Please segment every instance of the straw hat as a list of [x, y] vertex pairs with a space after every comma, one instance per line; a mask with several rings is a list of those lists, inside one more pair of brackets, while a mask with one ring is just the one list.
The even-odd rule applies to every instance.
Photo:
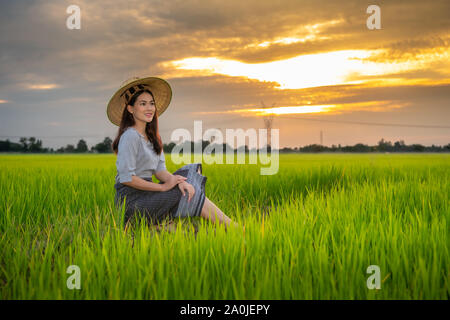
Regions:
[[155, 77], [148, 77], [144, 78], [134, 77], [133, 78], [126, 80], [118, 91], [111, 98], [107, 106], [107, 115], [109, 119], [114, 125], [119, 126], [121, 121], [122, 114], [126, 104], [135, 92], [142, 89], [149, 89], [154, 96], [158, 118], [168, 107], [172, 97], [172, 91], [170, 85], [163, 79]]

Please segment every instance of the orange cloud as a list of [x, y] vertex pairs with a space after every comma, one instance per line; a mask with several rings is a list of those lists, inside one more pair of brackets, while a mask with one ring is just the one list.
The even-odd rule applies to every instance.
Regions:
[[54, 89], [59, 87], [59, 85], [55, 84], [34, 84], [26, 86], [30, 89], [35, 90], [49, 90]]

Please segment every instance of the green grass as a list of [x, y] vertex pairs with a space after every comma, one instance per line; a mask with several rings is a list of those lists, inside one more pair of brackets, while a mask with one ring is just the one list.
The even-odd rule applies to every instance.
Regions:
[[[123, 210], [114, 208], [115, 155], [0, 155], [0, 299], [445, 299], [449, 298], [449, 193], [450, 154], [332, 154], [298, 155], [280, 155], [280, 168], [277, 175], [261, 177], [258, 165], [203, 165], [203, 174], [207, 176], [206, 195], [234, 220], [245, 227], [244, 231], [234, 230], [225, 231], [202, 219], [186, 220], [175, 233], [158, 233], [141, 226], [128, 233], [122, 227]], [[68, 265], [79, 265], [81, 272], [81, 290], [69, 290], [66, 285]], [[378, 265], [381, 270], [381, 290], [368, 290], [366, 283], [368, 276], [366, 270], [369, 265]], [[177, 167], [166, 156], [167, 166], [172, 173]], [[271, 207], [267, 215], [262, 215], [262, 207]], [[198, 234], [191, 231], [194, 223], [199, 226]]]

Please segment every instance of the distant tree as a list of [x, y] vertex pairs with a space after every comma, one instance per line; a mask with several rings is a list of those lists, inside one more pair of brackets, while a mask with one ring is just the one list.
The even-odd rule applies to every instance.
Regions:
[[64, 152], [69, 153], [73, 153], [75, 152], [75, 148], [74, 145], [70, 144], [69, 144], [65, 147]]
[[414, 144], [411, 146], [413, 151], [421, 152], [424, 151], [425, 147], [423, 145], [419, 144]]
[[83, 139], [80, 139], [77, 145], [76, 152], [83, 153], [87, 152], [88, 151], [88, 147], [86, 143]]
[[27, 140], [29, 141], [28, 147], [28, 151], [33, 152], [41, 152], [45, 151], [42, 149], [42, 141], [38, 139], [37, 141], [35, 137], [31, 137]]
[[210, 144], [210, 141], [204, 140], [202, 140], [202, 152], [204, 151], [206, 147]]
[[8, 138], [6, 141], [0, 141], [0, 152], [10, 151], [11, 149], [11, 143]]
[[354, 144], [353, 151], [356, 152], [368, 152], [370, 151], [370, 147], [367, 145], [361, 144], [363, 143], [359, 143], [355, 145]]
[[290, 153], [294, 151], [294, 150], [289, 147], [285, 147], [281, 149], [280, 152], [285, 153]]
[[385, 141], [383, 137], [378, 143], [378, 150], [381, 151], [392, 151], [393, 149], [392, 143], [389, 141]]
[[394, 150], [397, 151], [401, 151], [406, 149], [405, 146], [405, 144], [403, 140], [399, 140], [401, 141], [396, 141], [394, 144]]
[[308, 145], [302, 148], [301, 149], [302, 152], [321, 152], [326, 151], [327, 147], [322, 145], [316, 144], [310, 144], [312, 145]]
[[27, 138], [25, 137], [21, 137], [19, 141], [22, 147], [22, 150], [20, 150], [24, 152], [28, 151], [28, 147]]
[[170, 142], [172, 143], [166, 144], [163, 145], [163, 149], [165, 153], [169, 153], [172, 152], [173, 148], [177, 145], [174, 142]]
[[108, 137], [106, 137], [103, 142], [99, 143], [94, 146], [92, 150], [97, 152], [100, 153], [112, 153], [112, 149], [111, 144], [112, 146], [112, 140]]

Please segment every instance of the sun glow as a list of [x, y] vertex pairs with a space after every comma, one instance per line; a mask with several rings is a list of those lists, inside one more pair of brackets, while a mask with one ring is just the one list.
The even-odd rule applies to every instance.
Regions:
[[261, 116], [271, 114], [279, 115], [288, 114], [292, 114], [315, 113], [319, 113], [326, 112], [336, 107], [335, 105], [316, 105], [312, 106], [288, 106], [268, 108], [250, 109], [246, 109], [245, 112], [252, 113], [256, 114]]
[[283, 106], [267, 108], [250, 108], [247, 106], [241, 106], [241, 108], [232, 110], [217, 111], [195, 112], [197, 114], [239, 114], [242, 116], [266, 116], [271, 114], [276, 116], [280, 115], [299, 114], [313, 114], [317, 113], [328, 114], [341, 114], [345, 112], [350, 112], [360, 110], [372, 112], [383, 111], [407, 107], [410, 103], [404, 102], [403, 103], [393, 100], [379, 100], [377, 101], [354, 102], [342, 104], [320, 105]]
[[[183, 69], [192, 75], [193, 70], [197, 70], [197, 75], [212, 75], [217, 74], [248, 78], [263, 81], [271, 81], [276, 83], [274, 88], [281, 89], [299, 89], [312, 87], [349, 84], [359, 84], [383, 78], [384, 75], [414, 70], [423, 68], [425, 63], [432, 61], [434, 56], [426, 56], [421, 59], [390, 62], [377, 62], [367, 60], [373, 55], [379, 54], [382, 50], [344, 50], [331, 52], [298, 56], [290, 59], [260, 63], [245, 63], [240, 61], [210, 57], [192, 57], [165, 63], [168, 67], [175, 70], [173, 76], [178, 77], [183, 76]], [[405, 81], [401, 78], [390, 78], [399, 85]], [[448, 58], [449, 53], [445, 52], [444, 56], [440, 55], [439, 59]]]

